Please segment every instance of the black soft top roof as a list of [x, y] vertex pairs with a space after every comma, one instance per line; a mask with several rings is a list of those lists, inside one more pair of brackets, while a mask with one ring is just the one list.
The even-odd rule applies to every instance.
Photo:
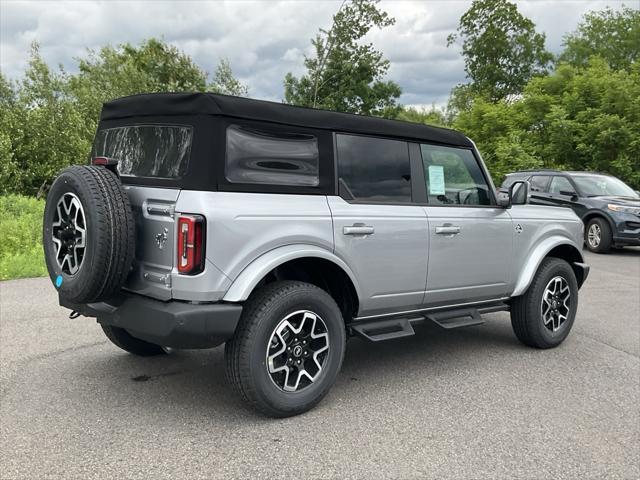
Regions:
[[120, 98], [104, 104], [101, 115], [101, 120], [109, 120], [130, 117], [184, 115], [217, 115], [315, 128], [349, 132], [406, 138], [472, 148], [472, 142], [465, 136], [457, 131], [415, 123], [316, 109], [292, 106], [280, 103], [209, 93], [158, 93], [137, 95]]

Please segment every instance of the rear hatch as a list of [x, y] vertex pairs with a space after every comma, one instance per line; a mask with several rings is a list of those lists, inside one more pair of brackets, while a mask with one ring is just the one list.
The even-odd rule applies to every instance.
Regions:
[[104, 128], [102, 124], [96, 135], [91, 158], [102, 157], [117, 161], [117, 168], [129, 198], [135, 218], [136, 228], [136, 249], [133, 269], [125, 284], [125, 289], [162, 300], [171, 299], [171, 278], [176, 256], [175, 205], [180, 193], [179, 179], [185, 174], [189, 158], [192, 138], [192, 126], [157, 124], [136, 124]]

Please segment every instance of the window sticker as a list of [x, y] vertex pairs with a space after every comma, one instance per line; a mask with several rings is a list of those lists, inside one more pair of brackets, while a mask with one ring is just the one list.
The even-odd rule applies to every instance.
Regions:
[[429, 177], [429, 195], [446, 195], [445, 189], [444, 168], [440, 165], [432, 165], [428, 167]]

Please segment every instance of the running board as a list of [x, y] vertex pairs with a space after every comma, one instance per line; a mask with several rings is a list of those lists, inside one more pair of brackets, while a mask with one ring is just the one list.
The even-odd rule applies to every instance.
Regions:
[[447, 329], [459, 328], [484, 324], [485, 323], [477, 309], [461, 309], [455, 310], [429, 313], [424, 316], [441, 327]]
[[351, 325], [351, 327], [355, 333], [370, 341], [375, 342], [415, 335], [415, 331], [411, 325], [410, 320], [423, 320], [423, 317], [412, 319], [402, 318], [364, 322], [359, 324]]
[[485, 323], [481, 316], [483, 314], [509, 310], [509, 304], [500, 299], [496, 301], [484, 302], [472, 307], [460, 308], [434, 307], [420, 311], [406, 312], [395, 314], [389, 314], [382, 318], [356, 318], [348, 326], [352, 332], [370, 341], [375, 342], [414, 335], [413, 324], [429, 320], [445, 329], [450, 329], [481, 325]]

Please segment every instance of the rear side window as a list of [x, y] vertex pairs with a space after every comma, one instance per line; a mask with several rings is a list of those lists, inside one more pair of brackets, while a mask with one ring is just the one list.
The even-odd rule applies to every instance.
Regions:
[[134, 125], [103, 129], [97, 132], [92, 151], [92, 157], [106, 157], [118, 160], [118, 170], [121, 175], [126, 176], [168, 178], [180, 178], [186, 173], [192, 140], [192, 128], [187, 126], [157, 125]]
[[547, 176], [533, 175], [530, 180], [531, 191], [542, 192], [547, 192], [547, 188], [551, 177]]
[[338, 134], [337, 139], [338, 172], [341, 189], [352, 199], [365, 201], [399, 203], [411, 202], [411, 172], [408, 147], [407, 143], [402, 141], [352, 135]]
[[480, 168], [476, 159], [470, 150], [441, 146], [422, 144], [421, 150], [424, 167], [428, 203], [438, 205], [491, 205], [491, 200], [488, 184]]
[[575, 189], [567, 178], [562, 176], [554, 176], [551, 180], [549, 191], [551, 193], [558, 194], [561, 192], [573, 192]]
[[230, 183], [279, 185], [292, 186], [319, 186], [319, 160], [318, 141], [316, 137], [310, 134], [278, 132], [274, 133], [237, 125], [230, 125], [226, 132], [226, 153], [225, 176]]

